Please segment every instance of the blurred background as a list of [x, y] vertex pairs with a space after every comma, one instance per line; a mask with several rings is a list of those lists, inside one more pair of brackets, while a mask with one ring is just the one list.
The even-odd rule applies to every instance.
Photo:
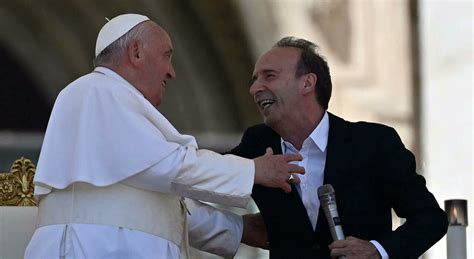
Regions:
[[[347, 119], [373, 121], [389, 125], [397, 129], [405, 144], [417, 157], [419, 173], [426, 177], [428, 186], [443, 208], [445, 199], [468, 199], [469, 221], [474, 222], [473, 121], [473, 19], [474, 6], [472, 0], [210, 0], [56, 0], [16, 0], [0, 2], [0, 172], [8, 171], [12, 162], [20, 156], [27, 156], [36, 163], [49, 116], [56, 96], [71, 81], [92, 70], [96, 35], [105, 22], [105, 17], [111, 18], [122, 13], [138, 13], [145, 14], [163, 26], [171, 36], [175, 50], [173, 62], [178, 78], [169, 84], [163, 104], [158, 109], [183, 133], [195, 135], [201, 147], [225, 152], [238, 144], [244, 128], [262, 121], [248, 91], [250, 78], [255, 60], [279, 39], [290, 35], [305, 38], [319, 45], [321, 53], [327, 58], [333, 79], [333, 96], [329, 106], [329, 111]], [[445, 237], [422, 257], [431, 259], [446, 258], [446, 241]], [[235, 258], [268, 258], [267, 251], [249, 248], [243, 245]], [[473, 233], [471, 225], [467, 229], [468, 259], [473, 257]], [[211, 255], [194, 251], [194, 258], [217, 258]], [[256, 211], [255, 205], [249, 205], [248, 212]], [[394, 227], [401, 223], [394, 217]]]

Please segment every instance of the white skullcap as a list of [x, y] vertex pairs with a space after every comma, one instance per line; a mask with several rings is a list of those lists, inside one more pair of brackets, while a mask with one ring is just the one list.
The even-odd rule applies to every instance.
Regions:
[[106, 48], [112, 43], [124, 35], [138, 24], [151, 19], [146, 16], [137, 14], [122, 14], [108, 21], [101, 29], [98, 35], [96, 43], [95, 55], [96, 57]]

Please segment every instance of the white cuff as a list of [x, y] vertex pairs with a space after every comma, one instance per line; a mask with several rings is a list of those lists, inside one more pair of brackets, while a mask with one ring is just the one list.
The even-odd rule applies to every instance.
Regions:
[[241, 241], [243, 232], [243, 220], [241, 216], [228, 211], [217, 209], [207, 204], [197, 201], [189, 199], [186, 199], [186, 203], [191, 214], [188, 218], [188, 227], [189, 241], [190, 245], [198, 249], [228, 258], [232, 258], [236, 253]]
[[389, 257], [387, 253], [381, 244], [379, 243], [375, 240], [371, 240], [370, 242], [375, 246], [381, 256], [382, 259], [389, 259]]

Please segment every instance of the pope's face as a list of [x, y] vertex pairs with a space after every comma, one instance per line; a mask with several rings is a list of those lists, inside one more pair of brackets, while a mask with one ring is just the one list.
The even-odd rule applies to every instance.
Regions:
[[273, 127], [284, 120], [290, 121], [294, 114], [300, 112], [295, 108], [301, 99], [298, 90], [298, 85], [302, 82], [295, 77], [296, 66], [301, 54], [299, 49], [288, 47], [277, 47], [271, 49], [259, 58], [255, 66], [252, 78], [252, 82], [249, 91], [259, 109], [264, 121], [268, 126]]
[[143, 44], [144, 60], [140, 81], [145, 85], [143, 93], [146, 99], [156, 106], [160, 105], [162, 101], [166, 88], [167, 82], [170, 80], [175, 79], [176, 75], [171, 62], [172, 58], [173, 48], [170, 37], [168, 35], [163, 29], [154, 23], [150, 23], [149, 35], [145, 39]]

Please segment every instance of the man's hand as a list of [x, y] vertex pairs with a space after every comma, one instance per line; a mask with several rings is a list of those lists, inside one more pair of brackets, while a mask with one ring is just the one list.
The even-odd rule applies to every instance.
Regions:
[[[289, 162], [302, 160], [302, 156], [298, 154], [277, 155], [273, 155], [273, 152], [271, 148], [267, 148], [265, 155], [258, 157], [254, 159], [255, 165], [255, 179], [254, 183], [262, 185], [267, 187], [280, 188], [284, 190], [287, 193], [291, 192], [291, 186], [288, 181], [290, 175], [295, 173], [300, 174], [304, 174], [304, 168], [293, 164], [289, 164]], [[294, 174], [292, 182], [296, 184], [300, 182], [300, 179]]]
[[375, 246], [371, 242], [353, 237], [349, 236], [345, 240], [341, 240], [335, 241], [329, 245], [329, 249], [331, 250], [330, 254], [332, 258], [337, 258], [341, 256], [345, 256], [345, 258], [350, 259], [381, 259], [381, 256]]
[[269, 249], [266, 227], [264, 223], [263, 218], [259, 212], [255, 214], [249, 214], [243, 215], [243, 233], [241, 243], [243, 243], [250, 246], [257, 247], [265, 249]]

